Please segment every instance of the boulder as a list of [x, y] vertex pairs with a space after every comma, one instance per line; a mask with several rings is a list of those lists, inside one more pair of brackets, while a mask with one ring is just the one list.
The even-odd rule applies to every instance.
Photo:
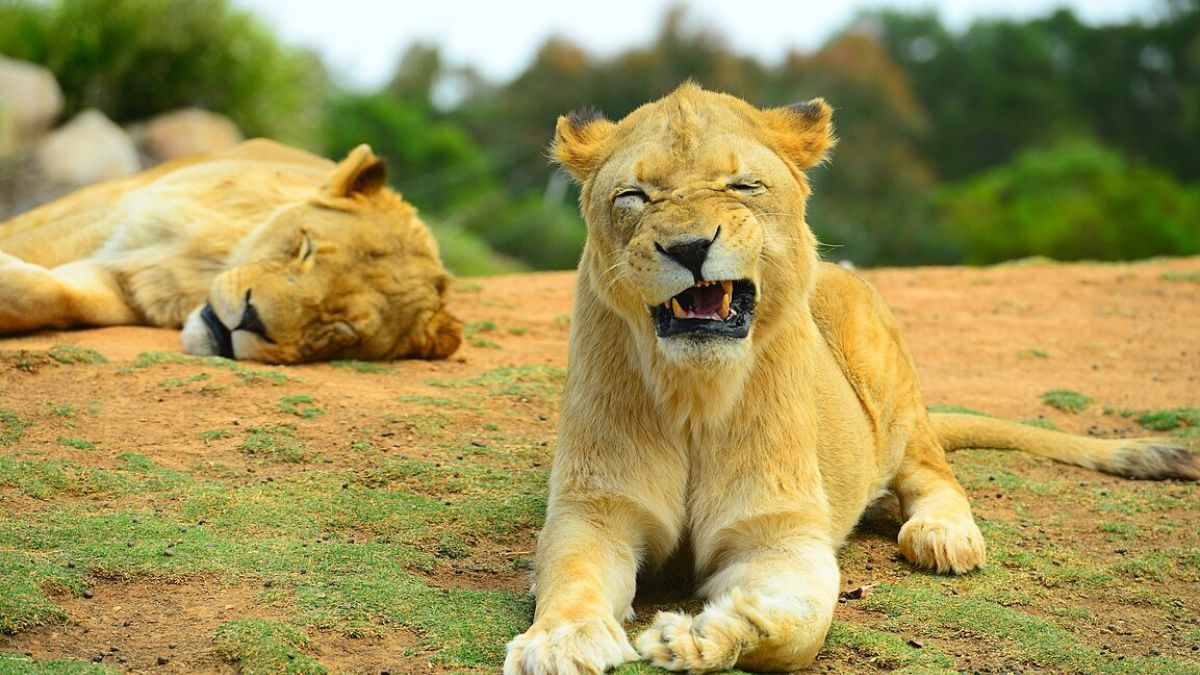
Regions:
[[0, 56], [0, 156], [14, 153], [21, 147], [29, 145], [52, 125], [62, 110], [63, 94], [53, 74], [47, 69], [39, 65]]
[[242, 141], [243, 137], [237, 126], [225, 116], [198, 108], [184, 108], [161, 114], [145, 122], [131, 127], [130, 131], [148, 166], [186, 155], [219, 151], [232, 147]]
[[95, 182], [133, 174], [141, 169], [137, 150], [131, 137], [99, 111], [93, 109], [82, 112], [66, 124], [50, 133], [34, 149], [34, 157], [40, 173], [47, 182], [72, 189]]

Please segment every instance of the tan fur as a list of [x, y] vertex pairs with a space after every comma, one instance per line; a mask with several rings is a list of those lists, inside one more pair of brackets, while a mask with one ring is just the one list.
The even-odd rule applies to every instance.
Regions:
[[[809, 666], [822, 644], [836, 603], [839, 579], [835, 553], [867, 506], [887, 491], [898, 495], [904, 519], [898, 545], [913, 564], [942, 572], [964, 573], [985, 563], [985, 546], [963, 491], [945, 460], [941, 433], [968, 444], [982, 429], [992, 440], [1020, 447], [1026, 427], [977, 418], [932, 421], [923, 404], [911, 358], [886, 307], [871, 287], [851, 273], [820, 261], [803, 213], [809, 189], [803, 170], [820, 162], [832, 143], [829, 108], [822, 100], [763, 112], [738, 99], [685, 85], [668, 97], [640, 108], [618, 123], [578, 116], [560, 118], [554, 154], [582, 184], [581, 206], [589, 231], [579, 269], [558, 448], [552, 472], [546, 522], [537, 545], [534, 624], [509, 644], [505, 673], [597, 673], [638, 656], [667, 669], [706, 672], [733, 667], [784, 672]], [[693, 274], [662, 250], [700, 237], [712, 241], [702, 268], [702, 279], [749, 279], [757, 288], [757, 306], [747, 338], [657, 337], [651, 311], [693, 284]], [[662, 567], [682, 547], [689, 547], [706, 605], [701, 614], [660, 613], [632, 648], [619, 623], [630, 617], [637, 572]], [[1111, 449], [1078, 445], [1083, 456], [1100, 456]], [[645, 200], [624, 197], [633, 186], [644, 192]]]
[[[215, 155], [186, 157], [123, 180], [94, 185], [0, 224], [0, 334], [81, 325], [147, 324], [183, 328], [184, 349], [194, 354], [218, 354], [218, 345], [200, 314], [206, 302], [231, 335], [232, 356], [277, 364], [338, 358], [385, 359], [405, 357], [442, 358], [454, 352], [462, 338], [461, 324], [444, 309], [449, 276], [440, 263], [435, 240], [410, 206], [385, 186], [386, 168], [366, 145], [356, 148], [339, 164], [265, 140], [252, 140]], [[257, 313], [261, 328], [243, 322], [249, 306]]]

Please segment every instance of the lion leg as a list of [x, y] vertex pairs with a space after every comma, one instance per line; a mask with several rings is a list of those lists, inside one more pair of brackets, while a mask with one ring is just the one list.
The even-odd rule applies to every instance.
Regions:
[[670, 670], [700, 673], [738, 668], [760, 671], [792, 671], [810, 666], [824, 642], [836, 603], [840, 576], [833, 546], [825, 537], [803, 537], [785, 538], [724, 558], [723, 567], [706, 582], [701, 592], [709, 599], [703, 611], [695, 616], [677, 612], [661, 612], [635, 642], [640, 654], [654, 665]]
[[597, 674], [637, 657], [620, 623], [632, 616], [631, 604], [635, 590], [639, 542], [645, 539], [637, 518], [611, 504], [587, 507], [577, 504], [551, 510], [539, 539], [536, 567], [536, 610], [533, 625], [509, 643], [504, 668], [505, 675]]
[[943, 573], [961, 574], [982, 566], [987, 555], [983, 537], [974, 520], [966, 494], [954, 476], [940, 444], [929, 428], [919, 428], [906, 448], [904, 457], [891, 486], [898, 496], [905, 521], [897, 538], [902, 552], [913, 565]]
[[116, 325], [142, 322], [140, 315], [128, 305], [120, 288], [111, 272], [90, 261], [78, 261], [50, 269], [23, 261], [0, 251], [0, 333], [26, 332], [46, 328], [65, 328], [77, 325]]

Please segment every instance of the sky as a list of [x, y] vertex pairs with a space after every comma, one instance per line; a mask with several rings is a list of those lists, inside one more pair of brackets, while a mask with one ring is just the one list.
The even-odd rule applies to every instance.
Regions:
[[[448, 66], [471, 65], [493, 82], [504, 82], [521, 72], [548, 36], [565, 37], [594, 55], [605, 56], [651, 42], [668, 8], [681, 3], [674, 0], [440, 0], [416, 2], [409, 0], [233, 0], [234, 5], [252, 11], [287, 43], [317, 49], [343, 86], [366, 91], [386, 83], [405, 48], [417, 40], [439, 44]], [[1148, 0], [863, 0], [695, 0], [685, 3], [689, 19], [716, 30], [737, 51], [750, 54], [769, 64], [779, 62], [789, 50], [812, 51], [861, 10], [883, 7], [911, 10], [935, 8], [949, 27], [962, 30], [976, 17], [1025, 18], [1044, 15], [1063, 5], [1069, 7], [1087, 23], [1101, 23], [1154, 17], [1158, 3]]]

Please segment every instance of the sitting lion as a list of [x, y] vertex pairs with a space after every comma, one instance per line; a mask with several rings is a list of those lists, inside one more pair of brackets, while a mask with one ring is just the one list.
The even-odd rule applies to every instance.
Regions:
[[454, 352], [461, 342], [462, 324], [444, 309], [449, 276], [440, 262], [436, 243], [411, 206], [385, 186], [386, 167], [365, 145], [357, 147], [339, 164], [265, 140], [251, 140], [219, 154], [179, 159], [132, 177], [91, 186], [0, 224], [0, 333], [89, 325], [148, 324], [183, 328], [182, 339], [186, 352], [276, 363], [337, 359], [443, 358]]
[[[905, 522], [899, 534], [900, 551], [916, 566], [947, 573], [964, 573], [984, 564], [985, 545], [965, 495], [944, 458], [944, 450], [965, 447], [1018, 448], [1099, 470], [1139, 478], [1200, 478], [1200, 465], [1187, 450], [1143, 441], [1099, 441], [977, 416], [926, 414], [911, 358], [885, 305], [870, 286], [852, 273], [821, 261], [804, 216], [809, 186], [803, 171], [821, 162], [832, 144], [830, 107], [822, 100], [760, 111], [739, 99], [687, 85], [615, 123], [594, 114], [559, 118], [553, 155], [582, 183], [581, 206], [589, 231], [579, 268], [566, 383], [546, 521], [537, 543], [534, 624], [509, 644], [505, 673], [596, 673], [639, 656], [660, 667], [697, 673], [736, 668], [785, 672], [809, 666], [823, 643], [838, 598], [839, 576], [835, 553], [868, 505], [888, 491], [897, 495]], [[630, 617], [637, 573], [659, 568], [677, 552], [691, 560], [706, 604], [701, 614], [661, 612], [631, 646], [620, 623]]]

